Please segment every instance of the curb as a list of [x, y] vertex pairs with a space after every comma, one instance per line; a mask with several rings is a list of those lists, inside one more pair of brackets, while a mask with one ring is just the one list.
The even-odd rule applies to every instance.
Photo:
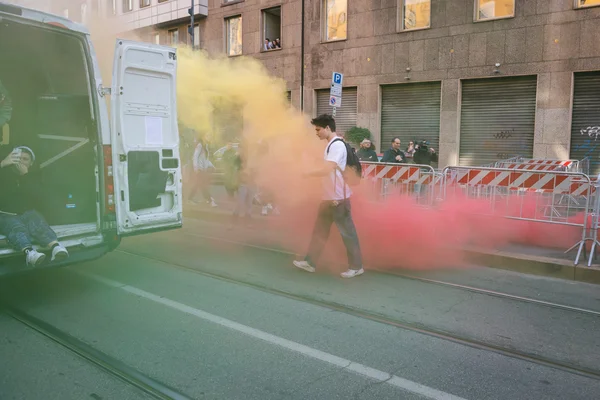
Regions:
[[[587, 267], [585, 259], [581, 260], [580, 265], [576, 266], [569, 260], [540, 256], [536, 256], [498, 250], [490, 251], [472, 247], [467, 247], [462, 249], [465, 253], [469, 261], [475, 264], [493, 268], [507, 270], [519, 273], [587, 283], [600, 285], [600, 267]], [[229, 222], [231, 215], [231, 211], [192, 208], [184, 209], [184, 226], [185, 224], [185, 216], [211, 222]], [[253, 218], [256, 225], [262, 225], [271, 217], [264, 217], [259, 215]]]

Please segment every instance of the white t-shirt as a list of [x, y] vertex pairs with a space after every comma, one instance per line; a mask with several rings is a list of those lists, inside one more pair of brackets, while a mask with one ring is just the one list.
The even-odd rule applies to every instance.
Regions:
[[[344, 171], [346, 167], [347, 152], [346, 147], [343, 141], [339, 140], [332, 144], [333, 141], [340, 138], [334, 137], [327, 145], [324, 152], [324, 157], [326, 161], [335, 162], [338, 166], [339, 169], [336, 169], [323, 178], [323, 200], [342, 200], [351, 196], [352, 192], [349, 186], [344, 181], [341, 171]], [[344, 197], [344, 185], [346, 190]], [[329, 153], [327, 153], [327, 148], [329, 148]]]

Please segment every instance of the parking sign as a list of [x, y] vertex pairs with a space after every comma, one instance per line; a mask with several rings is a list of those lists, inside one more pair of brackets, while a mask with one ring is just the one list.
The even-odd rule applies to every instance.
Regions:
[[332, 79], [332, 83], [335, 85], [343, 86], [343, 74], [337, 72], [333, 72]]

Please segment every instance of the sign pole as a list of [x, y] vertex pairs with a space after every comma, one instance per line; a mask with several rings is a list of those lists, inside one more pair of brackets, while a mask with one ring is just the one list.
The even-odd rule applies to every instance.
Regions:
[[341, 107], [342, 97], [343, 74], [337, 72], [333, 72], [332, 77], [329, 104], [332, 108], [332, 116], [335, 117], [337, 108]]

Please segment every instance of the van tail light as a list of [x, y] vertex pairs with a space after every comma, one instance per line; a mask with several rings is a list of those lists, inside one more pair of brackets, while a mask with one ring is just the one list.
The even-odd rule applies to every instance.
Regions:
[[58, 22], [52, 21], [48, 22], [45, 22], [49, 25], [55, 26], [60, 28], [69, 30], [69, 28], [63, 24]]
[[105, 209], [107, 213], [115, 213], [115, 205], [114, 186], [113, 171], [112, 148], [110, 145], [103, 146], [104, 164], [104, 172], [105, 194]]

